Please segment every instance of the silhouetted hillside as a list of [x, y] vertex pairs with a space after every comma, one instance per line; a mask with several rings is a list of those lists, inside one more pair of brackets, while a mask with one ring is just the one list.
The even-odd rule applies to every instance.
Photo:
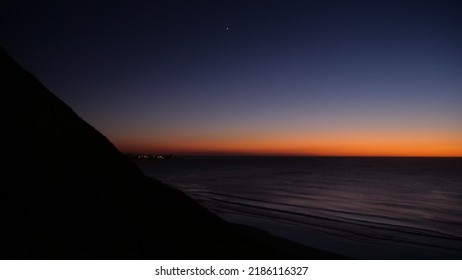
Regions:
[[0, 258], [7, 259], [234, 259], [333, 258], [338, 257], [289, 242], [249, 228], [228, 223], [203, 208], [181, 192], [151, 178], [144, 176], [137, 166], [123, 156], [105, 137], [75, 114], [70, 108], [51, 93], [32, 75], [20, 67], [1, 49], [0, 54], [1, 88], [4, 129], [3, 176], [0, 192]]

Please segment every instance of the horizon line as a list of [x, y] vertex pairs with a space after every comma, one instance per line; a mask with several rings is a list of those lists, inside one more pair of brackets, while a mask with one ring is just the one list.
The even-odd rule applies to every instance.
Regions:
[[228, 153], [165, 153], [147, 153], [121, 152], [125, 155], [154, 155], [165, 156], [169, 155], [179, 157], [315, 157], [346, 158], [462, 158], [462, 156], [435, 155], [319, 155], [297, 154], [262, 154]]

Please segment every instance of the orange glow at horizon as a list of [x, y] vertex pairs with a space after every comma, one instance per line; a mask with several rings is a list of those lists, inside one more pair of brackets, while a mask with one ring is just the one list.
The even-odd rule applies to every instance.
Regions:
[[153, 139], [149, 138], [137, 139], [114, 139], [114, 143], [122, 152], [164, 154], [189, 154], [218, 155], [222, 154], [249, 155], [285, 155], [302, 156], [306, 155], [325, 156], [381, 156], [458, 157], [462, 157], [462, 135], [403, 135], [399, 138], [388, 135], [348, 135], [332, 134], [321, 137], [311, 137], [304, 135], [297, 135], [300, 137], [257, 137], [253, 136], [243, 137], [220, 137], [180, 139]]

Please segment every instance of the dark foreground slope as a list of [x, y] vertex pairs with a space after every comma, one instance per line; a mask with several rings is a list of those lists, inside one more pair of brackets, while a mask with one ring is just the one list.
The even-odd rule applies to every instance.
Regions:
[[0, 50], [0, 64], [3, 129], [2, 183], [0, 189], [0, 258], [5, 259], [254, 259], [313, 259], [340, 258], [335, 255], [300, 246], [256, 230], [228, 223], [207, 211], [181, 192], [144, 175], [132, 162], [126, 159], [106, 138], [76, 115], [70, 108], [51, 93], [35, 78], [12, 60], [4, 50]]

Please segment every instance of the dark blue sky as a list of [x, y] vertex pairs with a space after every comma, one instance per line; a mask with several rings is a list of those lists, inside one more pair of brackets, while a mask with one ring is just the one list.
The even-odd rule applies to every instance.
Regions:
[[1, 43], [13, 57], [33, 73], [53, 92], [124, 151], [130, 152], [308, 154], [373, 155], [462, 155], [462, 20], [462, 2], [457, 1], [89, 1], [13, 1], [1, 4]]

